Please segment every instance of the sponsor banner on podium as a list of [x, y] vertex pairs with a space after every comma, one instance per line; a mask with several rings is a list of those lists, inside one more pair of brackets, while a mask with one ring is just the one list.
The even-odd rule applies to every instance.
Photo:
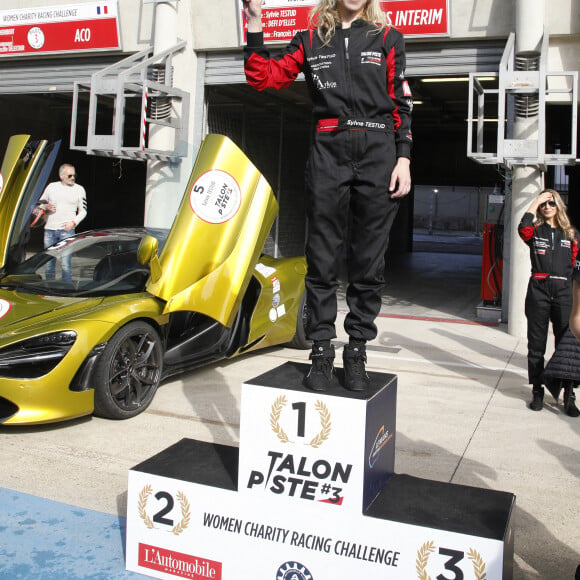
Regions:
[[[421, 37], [446, 36], [450, 35], [448, 0], [393, 0], [380, 2], [382, 8], [386, 15], [388, 24], [398, 29], [407, 37]], [[298, 31], [307, 29], [310, 10], [317, 5], [317, 0], [263, 0], [262, 13], [262, 23], [265, 43], [282, 43], [289, 42]], [[239, 0], [240, 20], [241, 26], [240, 37], [244, 45], [246, 41], [247, 23], [243, 10], [242, 0]]]
[[99, 2], [88, 2], [81, 4], [71, 4], [8, 10], [0, 10], [0, 56], [18, 56], [57, 53], [115, 50], [121, 49], [117, 0], [103, 0]]
[[499, 541], [417, 526], [328, 509], [315, 502], [296, 502], [291, 509], [276, 497], [243, 495], [235, 491], [168, 478], [137, 471], [129, 471], [126, 560], [128, 570], [158, 578], [187, 578], [194, 580], [333, 580], [337, 578], [363, 578], [367, 580], [430, 578], [461, 578], [465, 580], [502, 579], [503, 546]]

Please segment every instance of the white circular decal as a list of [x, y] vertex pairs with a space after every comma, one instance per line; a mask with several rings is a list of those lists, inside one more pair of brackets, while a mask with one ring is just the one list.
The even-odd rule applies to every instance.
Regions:
[[0, 299], [0, 318], [2, 318], [8, 313], [11, 308], [11, 303], [3, 299]]
[[190, 204], [195, 214], [208, 223], [219, 224], [226, 222], [235, 216], [241, 205], [241, 191], [235, 179], [229, 174], [220, 170], [210, 170], [199, 177], [194, 183], [190, 192]]
[[45, 37], [43, 32], [40, 27], [37, 26], [30, 28], [27, 34], [27, 39], [30, 46], [35, 49], [39, 49], [43, 47], [45, 42]]
[[275, 322], [276, 321], [278, 317], [277, 312], [275, 308], [271, 308], [269, 311], [269, 318], [271, 322]]

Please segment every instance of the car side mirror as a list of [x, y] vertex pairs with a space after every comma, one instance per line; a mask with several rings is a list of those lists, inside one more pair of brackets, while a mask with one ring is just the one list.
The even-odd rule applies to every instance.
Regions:
[[141, 265], [145, 265], [149, 264], [151, 277], [152, 281], [155, 282], [161, 277], [161, 266], [157, 254], [159, 244], [157, 239], [147, 234], [140, 242], [137, 252], [137, 259]]

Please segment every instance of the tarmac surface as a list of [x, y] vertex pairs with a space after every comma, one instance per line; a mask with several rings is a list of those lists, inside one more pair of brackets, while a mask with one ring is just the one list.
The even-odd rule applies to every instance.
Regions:
[[[459, 240], [465, 253], [448, 253], [414, 252], [391, 262], [378, 325], [378, 338], [368, 345], [368, 370], [397, 374], [398, 380], [396, 449], [396, 473], [508, 492], [516, 495], [514, 579], [571, 580], [580, 561], [580, 454], [580, 420], [568, 417], [548, 393], [542, 413], [528, 410], [531, 389], [527, 383], [526, 340], [507, 334], [507, 324], [476, 320], [476, 308], [480, 301], [481, 256], [475, 250], [481, 242], [476, 237]], [[89, 418], [52, 425], [22, 428], [0, 427], [1, 448], [0, 493], [0, 578], [142, 578], [123, 569], [128, 470], [185, 437], [231, 445], [238, 445], [241, 384], [288, 361], [307, 362], [307, 352], [275, 347], [198, 370], [163, 383], [149, 409], [134, 419], [118, 422]], [[337, 363], [346, 336], [342, 328], [346, 306], [340, 292], [337, 349]]]

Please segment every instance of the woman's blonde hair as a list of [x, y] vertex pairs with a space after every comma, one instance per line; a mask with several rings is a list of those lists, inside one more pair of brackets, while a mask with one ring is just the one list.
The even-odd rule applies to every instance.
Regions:
[[[308, 21], [309, 27], [316, 29], [318, 35], [324, 44], [328, 44], [333, 36], [337, 25], [340, 21], [340, 16], [338, 6], [339, 0], [320, 0], [318, 4], [310, 12]], [[380, 6], [379, 0], [367, 0], [360, 17], [364, 20], [376, 26], [378, 32], [387, 26], [387, 18]]]
[[[566, 206], [560, 194], [555, 189], [544, 189], [541, 193], [551, 193], [556, 204], [558, 210], [555, 216], [556, 225], [563, 231], [566, 238], [570, 240], [575, 240], [575, 231], [566, 212]], [[545, 223], [540, 207], [538, 206], [536, 213], [536, 223], [539, 224]]]

